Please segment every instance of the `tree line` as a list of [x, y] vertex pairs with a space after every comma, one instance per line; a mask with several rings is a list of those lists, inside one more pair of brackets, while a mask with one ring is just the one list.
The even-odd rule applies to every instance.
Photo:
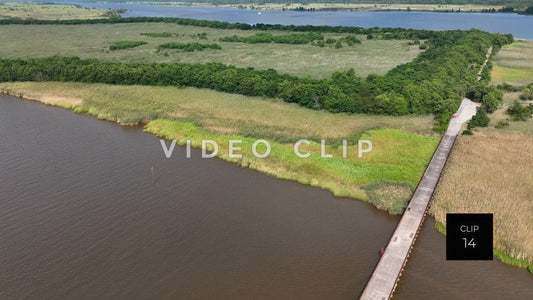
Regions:
[[212, 89], [225, 92], [254, 96], [275, 97], [313, 109], [322, 109], [334, 112], [398, 115], [413, 114], [435, 114], [437, 130], [444, 130], [450, 117], [457, 109], [461, 100], [473, 85], [480, 90], [478, 100], [490, 103], [501, 101], [501, 95], [488, 88], [487, 81], [488, 75], [484, 75], [481, 83], [476, 84], [479, 70], [484, 61], [487, 49], [492, 45], [497, 48], [513, 41], [512, 35], [493, 34], [476, 30], [462, 31], [452, 31], [428, 32], [429, 39], [425, 42], [429, 48], [412, 61], [394, 68], [383, 76], [371, 75], [364, 79], [356, 76], [353, 70], [335, 73], [328, 79], [301, 78], [289, 75], [279, 74], [274, 70], [255, 70], [251, 68], [239, 68], [218, 63], [196, 64], [172, 63], [142, 64], [133, 64], [102, 62], [94, 59], [83, 60], [76, 57], [58, 57], [19, 59], [0, 59], [0, 81], [29, 81], [44, 80], [118, 84], [164, 85], [187, 86]]
[[270, 43], [293, 44], [308, 44], [318, 40], [324, 40], [324, 36], [320, 33], [314, 32], [307, 33], [296, 34], [280, 35], [273, 35], [270, 33], [258, 33], [250, 36], [242, 37], [236, 35], [223, 37], [219, 39], [222, 42], [230, 42], [255, 43]]
[[388, 28], [374, 27], [370, 28], [343, 26], [311, 25], [295, 25], [265, 24], [259, 23], [255, 24], [239, 23], [233, 23], [218, 21], [181, 18], [153, 17], [129, 17], [127, 18], [103, 19], [83, 19], [61, 20], [43, 20], [12, 18], [4, 19], [0, 20], [0, 25], [18, 24], [25, 25], [70, 25], [93, 24], [111, 24], [134, 23], [171, 23], [181, 25], [222, 29], [251, 30], [258, 30], [267, 31], [272, 30], [279, 31], [335, 33], [358, 34], [366, 35], [371, 34], [376, 38], [383, 35], [388, 39], [423, 40], [440, 36], [437, 31], [424, 30], [420, 29]]
[[347, 46], [352, 46], [355, 44], [361, 44], [361, 41], [354, 35], [348, 35], [337, 40], [333, 38], [329, 38], [325, 39], [321, 33], [317, 32], [310, 32], [308, 33], [282, 35], [273, 35], [269, 33], [259, 33], [248, 36], [239, 36], [235, 35], [222, 37], [218, 41], [225, 42], [237, 42], [254, 44], [255, 43], [269, 43], [292, 44], [309, 44], [321, 47], [324, 47], [328, 44], [335, 44], [335, 48], [341, 48], [344, 42]]

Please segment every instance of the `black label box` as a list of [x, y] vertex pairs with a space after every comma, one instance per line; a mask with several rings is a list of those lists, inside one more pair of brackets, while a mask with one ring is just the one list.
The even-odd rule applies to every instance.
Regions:
[[446, 260], [493, 260], [493, 214], [446, 214]]

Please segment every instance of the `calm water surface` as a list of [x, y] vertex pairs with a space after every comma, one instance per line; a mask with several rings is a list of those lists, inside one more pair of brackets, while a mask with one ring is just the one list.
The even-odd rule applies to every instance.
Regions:
[[[165, 159], [157, 138], [138, 129], [127, 128], [68, 111], [6, 96], [0, 96], [0, 267], [0, 299], [42, 298], [137, 299], [169, 298], [176, 299], [353, 299], [360, 294], [378, 259], [378, 249], [387, 242], [398, 220], [359, 201], [335, 198], [329, 192], [295, 183], [276, 179], [217, 159], [199, 159], [200, 151], [192, 151], [193, 158], [186, 160], [184, 148], [177, 148], [172, 159]], [[467, 299], [533, 299], [533, 277], [523, 270], [495, 262], [445, 262], [444, 238], [426, 223], [396, 295], [398, 299], [460, 298]], [[151, 166], [160, 180], [152, 185]]]
[[434, 219], [426, 219], [425, 223], [417, 240], [416, 245], [410, 257], [393, 299], [407, 300], [412, 299], [494, 299], [533, 299], [533, 275], [526, 271], [497, 261], [446, 261], [446, 237], [433, 229]]
[[122, 16], [143, 16], [176, 17], [246, 23], [253, 24], [257, 23], [272, 24], [316, 25], [374, 27], [394, 27], [435, 30], [469, 29], [474, 28], [490, 32], [511, 33], [517, 38], [533, 40], [533, 16], [522, 15], [507, 13], [450, 13], [393, 11], [387, 12], [362, 12], [352, 11], [330, 12], [262, 11], [258, 15], [259, 11], [228, 8], [164, 6], [141, 4], [115, 4], [91, 3], [66, 0], [62, 3], [73, 3], [92, 7], [117, 9], [124, 8], [130, 11]]
[[[398, 220], [359, 201], [335, 198], [329, 192], [278, 179], [216, 159], [199, 159], [200, 151], [192, 151], [193, 159], [186, 159], [184, 148], [176, 149], [172, 159], [165, 159], [158, 139], [137, 129], [129, 129], [84, 115], [11, 97], [0, 96], [0, 299], [47, 298], [137, 299], [142, 298], [221, 299], [273, 299], [282, 298], [319, 299], [349, 299], [360, 293], [378, 259], [378, 249], [386, 243]], [[160, 180], [152, 185], [151, 166]]]
[[[352, 299], [360, 293], [378, 259], [377, 250], [386, 243], [398, 220], [357, 201], [335, 198], [328, 192], [294, 183], [280, 180], [215, 159], [199, 159], [199, 152], [193, 150], [193, 159], [186, 159], [183, 148], [176, 149], [173, 159], [165, 160], [157, 139], [136, 129], [127, 128], [63, 110], [0, 95], [0, 267], [0, 299], [41, 298], [173, 298], [200, 299], [242, 298], [265, 299]], [[261, 12], [235, 9], [157, 6], [134, 4], [94, 4], [95, 7], [128, 8], [131, 12], [125, 16], [167, 16], [251, 23], [261, 23], [401, 27], [439, 30], [476, 28], [493, 32], [513, 33], [518, 38], [533, 39], [533, 17], [510, 14], [395, 12]], [[396, 299], [533, 299], [533, 277], [523, 270], [495, 262], [445, 262], [445, 238], [433, 229], [427, 220], [396, 293]], [[153, 166], [159, 180], [154, 186], [150, 170]]]

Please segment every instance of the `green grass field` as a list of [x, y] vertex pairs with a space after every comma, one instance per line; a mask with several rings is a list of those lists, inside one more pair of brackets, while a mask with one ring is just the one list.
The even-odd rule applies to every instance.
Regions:
[[[493, 59], [493, 67], [491, 75], [492, 83], [497, 84], [504, 82], [514, 85], [522, 86], [533, 82], [533, 41], [519, 40], [502, 48]], [[491, 121], [489, 126], [494, 128], [500, 121], [506, 121], [509, 125], [499, 129], [507, 131], [521, 132], [529, 135], [533, 134], [533, 118], [526, 121], [511, 121], [506, 113], [507, 107], [502, 107], [490, 115]], [[522, 92], [506, 92], [504, 95], [504, 103], [511, 103], [518, 99]]]
[[0, 19], [11, 17], [26, 19], [55, 20], [58, 19], [64, 20], [71, 19], [87, 19], [104, 18], [103, 14], [107, 11], [102, 9], [88, 8], [71, 5], [47, 4], [26, 3], [7, 2], [3, 3], [0, 3]]
[[496, 84], [504, 82], [514, 85], [526, 85], [533, 82], [533, 41], [526, 41], [520, 40], [502, 48], [493, 59], [493, 64], [494, 64], [491, 75], [492, 81]]
[[[329, 78], [334, 71], [344, 71], [353, 68], [358, 76], [365, 76], [369, 74], [384, 74], [393, 67], [411, 61], [421, 52], [416, 45], [408, 45], [408, 41], [388, 40], [363, 40], [362, 44], [335, 49], [333, 45], [321, 47], [311, 45], [267, 44], [254, 44], [223, 42], [218, 41], [220, 37], [235, 35], [244, 36], [256, 34], [261, 31], [226, 30], [161, 23], [136, 23], [132, 24], [56, 25], [18, 25], [0, 26], [0, 57], [5, 58], [47, 56], [55, 55], [76, 56], [83, 58], [96, 58], [104, 61], [145, 63], [162, 62], [203, 63], [215, 61], [240, 67], [253, 67], [257, 69], [274, 69], [281, 73], [318, 78]], [[223, 50], [209, 49], [187, 53], [171, 50], [157, 51], [158, 45], [174, 41], [179, 42], [218, 43]], [[116, 51], [108, 51], [111, 44], [123, 40], [146, 41], [148, 44], [131, 49]], [[140, 33], [162, 33], [164, 32], [174, 33], [172, 37], [151, 37]], [[207, 39], [198, 39], [200, 33], [206, 33]], [[327, 38], [339, 38], [343, 36], [326, 34]], [[287, 32], [272, 32], [272, 34], [287, 34]]]
[[[158, 87], [46, 82], [27, 82], [23, 83], [0, 83], [0, 90], [10, 94], [24, 97], [90, 114], [102, 119], [127, 123], [141, 121], [147, 123], [146, 131], [168, 139], [177, 139], [182, 145], [187, 138], [198, 148], [201, 139], [212, 139], [220, 144], [219, 157], [280, 178], [288, 179], [330, 190], [336, 195], [368, 200], [380, 208], [396, 213], [400, 213], [424, 171], [440, 139], [431, 134], [432, 122], [431, 116], [416, 116], [396, 117], [337, 114], [310, 110], [275, 100], [249, 97], [193, 88]], [[258, 138], [267, 139], [272, 145], [271, 155], [266, 159], [259, 159], [251, 154], [251, 143]], [[239, 160], [229, 158], [226, 151], [229, 139], [243, 139], [243, 159]], [[301, 148], [312, 153], [308, 159], [300, 159], [293, 153], [293, 142], [302, 138], [314, 140], [310, 145]], [[359, 138], [371, 140], [374, 150], [361, 158], [357, 158], [356, 145]], [[320, 139], [326, 139], [326, 152], [333, 154], [333, 158], [320, 158]], [[347, 159], [342, 158], [341, 138], [348, 139]], [[385, 203], [376, 200], [375, 194], [390, 199]]]

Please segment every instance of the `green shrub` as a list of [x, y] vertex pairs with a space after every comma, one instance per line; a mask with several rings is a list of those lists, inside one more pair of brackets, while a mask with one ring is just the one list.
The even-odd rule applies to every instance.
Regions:
[[519, 86], [514, 86], [509, 84], [505, 82], [503, 83], [498, 85], [497, 88], [504, 91], [511, 92], [515, 92], [522, 91], [523, 87]]
[[153, 37], [172, 37], [173, 35], [172, 33], [168, 32], [155, 32], [153, 33], [141, 33], [141, 35], [143, 35]]
[[531, 84], [529, 85], [523, 89], [523, 93], [520, 95], [520, 99], [523, 100], [533, 100], [533, 84]]
[[495, 128], [500, 129], [504, 128], [505, 127], [509, 126], [509, 122], [506, 120], [500, 120], [495, 126]]
[[467, 128], [467, 129], [462, 132], [463, 135], [473, 135], [473, 134], [472, 130]]
[[165, 43], [158, 46], [158, 49], [174, 49], [181, 50], [185, 52], [202, 51], [205, 49], [212, 49], [219, 50], [223, 49], [219, 45], [215, 43], [207, 44], [202, 44], [194, 42], [195, 43], [168, 42], [170, 43]]
[[236, 35], [223, 37], [218, 40], [225, 42], [232, 42], [253, 43], [269, 43], [292, 44], [307, 44], [311, 43], [315, 41], [323, 41], [323, 35], [319, 33], [313, 32], [298, 34], [278, 35], [273, 35], [269, 33], [257, 33], [257, 34], [245, 37], [240, 37]]
[[507, 109], [506, 113], [511, 116], [513, 121], [526, 121], [527, 119], [532, 117], [533, 111], [533, 105], [530, 104], [528, 107], [524, 106], [519, 102], [521, 101], [515, 101], [514, 104]]
[[126, 40], [124, 41], [119, 41], [114, 43], [110, 45], [109, 50], [113, 51], [118, 50], [132, 48], [137, 47], [148, 43], [144, 41], [132, 41]]
[[361, 40], [359, 40], [356, 36], [352, 35], [348, 35], [344, 38], [347, 43], [357, 44], [361, 44]]
[[476, 114], [472, 118], [468, 124], [467, 129], [470, 130], [474, 129], [476, 127], [486, 127], [490, 124], [490, 119], [484, 107], [481, 107]]

